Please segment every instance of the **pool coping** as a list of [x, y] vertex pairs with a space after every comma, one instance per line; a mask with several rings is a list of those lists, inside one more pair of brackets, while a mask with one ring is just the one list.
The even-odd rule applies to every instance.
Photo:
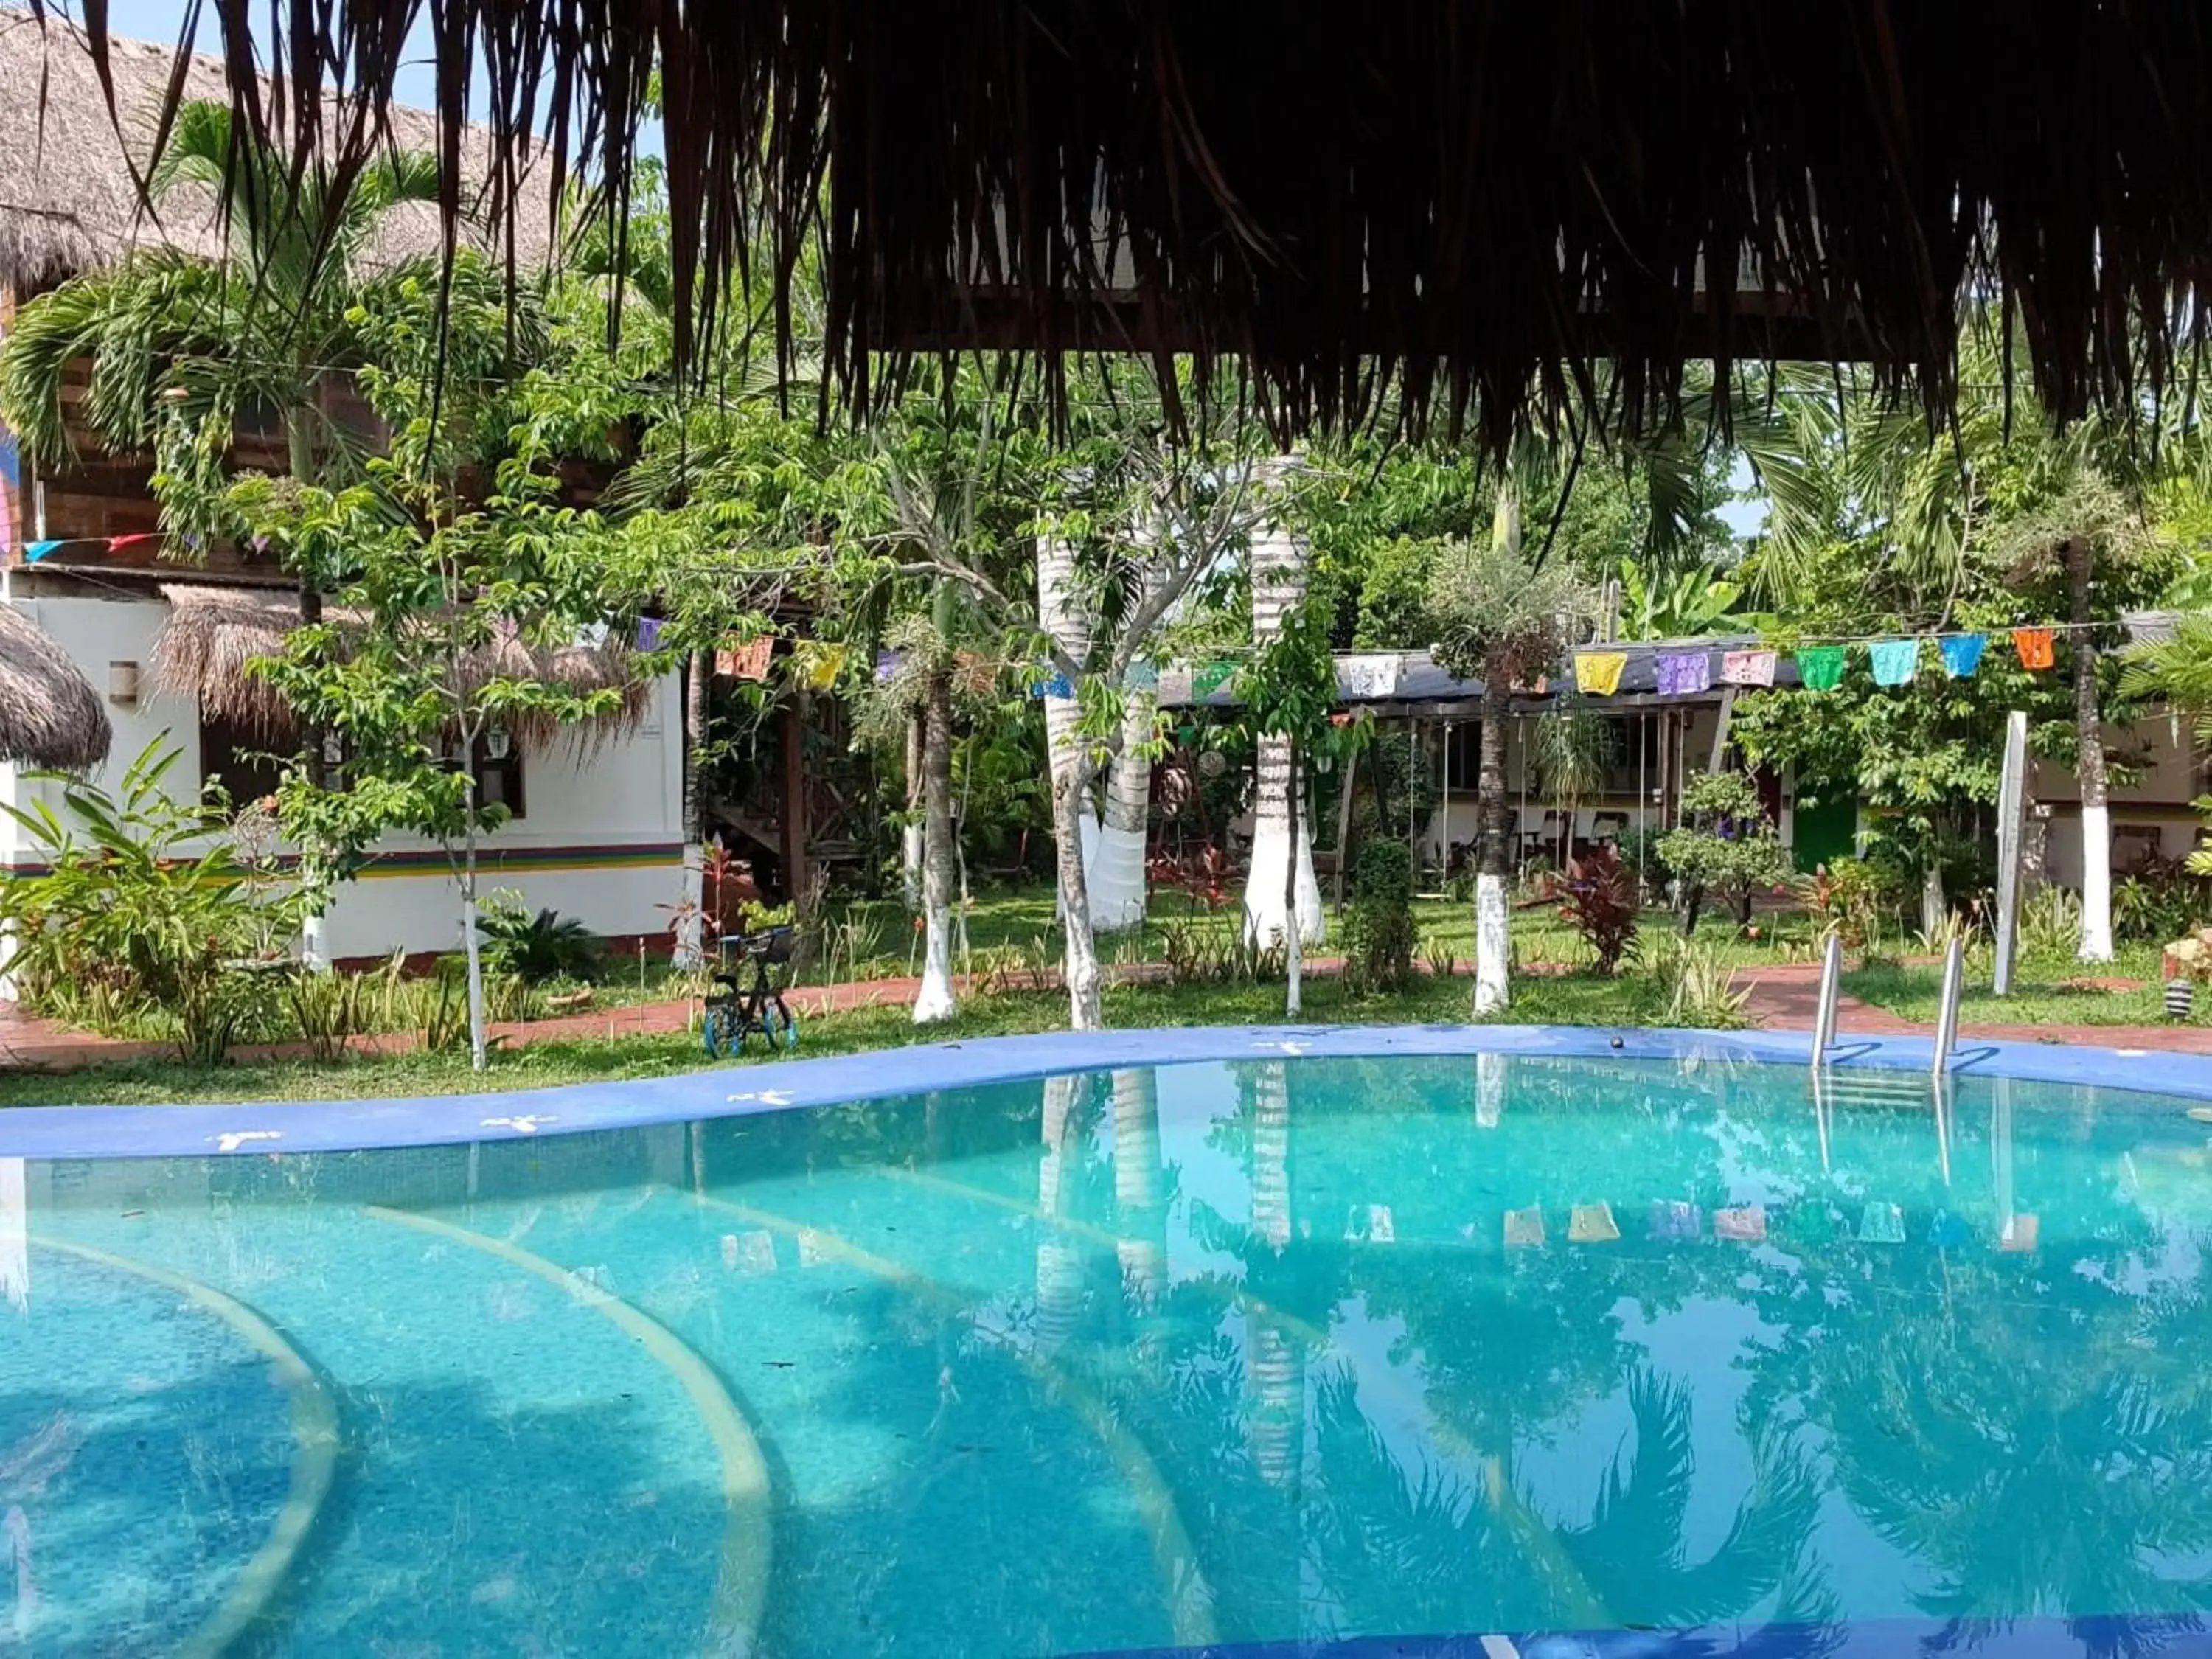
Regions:
[[[1144, 1066], [1297, 1058], [1465, 1057], [1486, 1054], [1809, 1064], [1812, 1038], [1805, 1033], [1443, 1024], [1187, 1027], [1052, 1033], [935, 1042], [854, 1054], [715, 1068], [671, 1077], [586, 1083], [529, 1090], [385, 1099], [185, 1105], [20, 1107], [0, 1111], [0, 1157], [84, 1159], [352, 1151], [468, 1143], [666, 1124], [1019, 1081], [1060, 1073]], [[1963, 1041], [1954, 1055], [1954, 1074], [2136, 1091], [2188, 1103], [2212, 1102], [2212, 1056], [2060, 1044]], [[1830, 1054], [1837, 1067], [1929, 1073], [1934, 1059], [1931, 1039], [1881, 1037], [1842, 1042]]]

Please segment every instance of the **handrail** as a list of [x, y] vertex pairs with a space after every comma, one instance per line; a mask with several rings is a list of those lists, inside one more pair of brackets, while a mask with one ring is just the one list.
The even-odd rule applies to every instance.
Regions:
[[1826, 939], [1811, 1062], [1816, 1070], [1826, 1064], [1828, 1052], [1835, 1045], [1842, 963], [1841, 939], [1832, 932]]
[[1946, 1072], [1957, 1042], [1964, 975], [1964, 939], [1954, 935], [1947, 945], [1938, 1024], [1931, 1070], [1939, 1075]]

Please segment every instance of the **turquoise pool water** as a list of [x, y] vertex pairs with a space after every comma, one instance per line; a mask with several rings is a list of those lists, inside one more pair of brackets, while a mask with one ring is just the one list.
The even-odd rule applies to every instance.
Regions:
[[45, 1654], [988, 1656], [1073, 1655], [1414, 1635], [1611, 1632], [1595, 1650], [1859, 1651], [1865, 1641], [2034, 1639], [2036, 1651], [2129, 1652], [2193, 1642], [2212, 1574], [2212, 1311], [2206, 1305], [2212, 1130], [2156, 1097], [2040, 1085], [1843, 1072], [1817, 1097], [1802, 1073], [1759, 1065], [1490, 1057], [1184, 1065], [623, 1132], [377, 1152], [0, 1165], [0, 1651]]

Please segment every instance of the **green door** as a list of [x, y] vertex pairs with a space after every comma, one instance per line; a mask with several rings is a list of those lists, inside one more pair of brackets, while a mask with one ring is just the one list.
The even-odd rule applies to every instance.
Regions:
[[1816, 805], [1801, 799], [1796, 803], [1793, 818], [1793, 854], [1798, 872], [1809, 874], [1819, 866], [1855, 854], [1857, 808], [1855, 795], [1847, 789], [1839, 788], [1823, 793]]

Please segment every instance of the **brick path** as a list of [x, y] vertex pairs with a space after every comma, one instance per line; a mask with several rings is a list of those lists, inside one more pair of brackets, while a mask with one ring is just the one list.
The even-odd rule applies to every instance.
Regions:
[[[95, 1064], [167, 1058], [172, 1053], [165, 1045], [109, 1038], [70, 1030], [0, 1003], [0, 1067], [59, 1073]], [[696, 1005], [685, 1001], [667, 1001], [614, 1009], [587, 1011], [528, 1023], [495, 1024], [492, 1034], [509, 1047], [533, 1042], [687, 1034]], [[2189, 1025], [1972, 1025], [1961, 1026], [1961, 1038], [2212, 1054], [2212, 1027]], [[1776, 1030], [1810, 1030], [1814, 1024], [1819, 979], [1818, 964], [1780, 964], [1746, 970], [1739, 977], [1752, 993], [1745, 1012], [1755, 1025]], [[802, 1019], [871, 1006], [904, 1007], [916, 994], [918, 981], [898, 977], [791, 993], [789, 1000]], [[1845, 1036], [1888, 1036], [1924, 1035], [1930, 1030], [1845, 995], [1839, 1000], [1839, 1024]], [[414, 1045], [408, 1035], [389, 1034], [356, 1040], [356, 1052], [402, 1053]], [[239, 1058], [298, 1057], [306, 1052], [300, 1044], [240, 1048]], [[1146, 964], [1136, 969], [1109, 970], [1119, 977], [1163, 978], [1161, 964]], [[1317, 977], [1338, 971], [1341, 959], [1322, 957], [1307, 967]]]

